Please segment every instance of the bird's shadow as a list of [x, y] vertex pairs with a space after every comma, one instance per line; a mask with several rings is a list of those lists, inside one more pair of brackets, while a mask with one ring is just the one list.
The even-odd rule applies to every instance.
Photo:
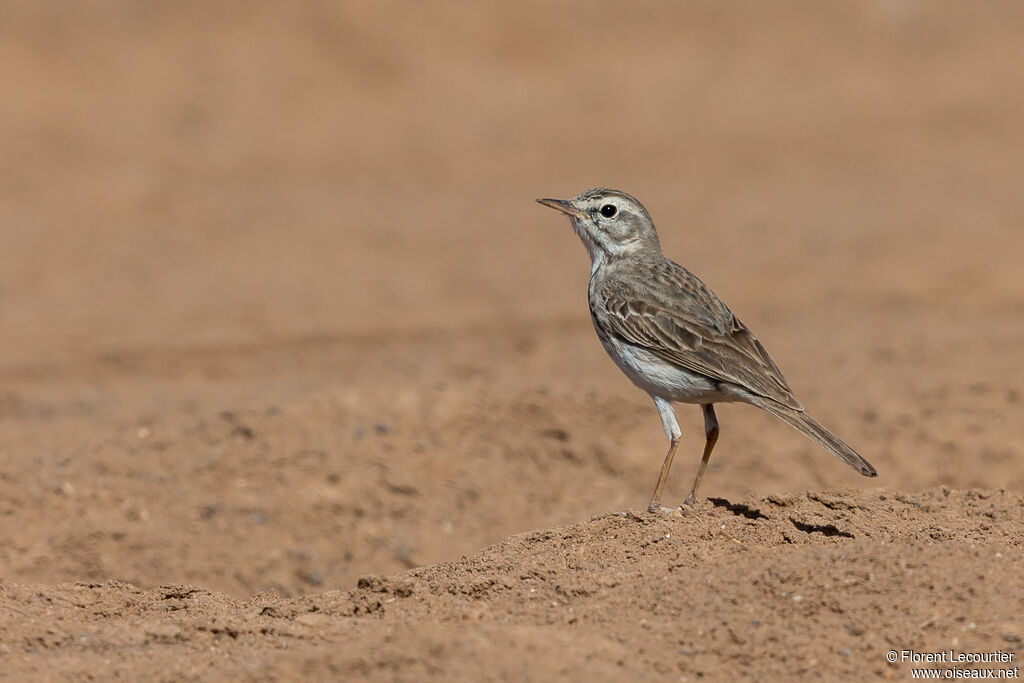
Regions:
[[724, 508], [729, 511], [738, 516], [742, 516], [748, 519], [771, 519], [758, 509], [742, 503], [733, 503], [724, 498], [708, 498], [707, 500], [715, 507], [719, 507]]

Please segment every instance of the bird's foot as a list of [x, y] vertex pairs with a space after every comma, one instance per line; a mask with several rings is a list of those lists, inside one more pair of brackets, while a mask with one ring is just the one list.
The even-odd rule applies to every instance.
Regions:
[[706, 500], [696, 498], [692, 493], [684, 501], [682, 505], [678, 508], [683, 516], [687, 516], [698, 515], [702, 509], [706, 507]]
[[652, 502], [649, 506], [647, 510], [649, 514], [671, 515], [680, 513], [680, 507], [666, 507], [657, 502]]

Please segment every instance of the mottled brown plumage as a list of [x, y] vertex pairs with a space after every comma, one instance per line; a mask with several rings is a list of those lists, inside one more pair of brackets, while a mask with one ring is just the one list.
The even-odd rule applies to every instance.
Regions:
[[766, 410], [824, 447], [865, 476], [877, 476], [874, 468], [855, 451], [807, 415], [779, 369], [757, 338], [699, 278], [664, 256], [650, 214], [634, 197], [617, 190], [593, 189], [568, 200], [541, 199], [537, 201], [569, 215], [574, 228], [591, 255], [592, 267], [588, 293], [593, 325], [606, 351], [629, 378], [652, 396], [671, 444], [649, 509], [661, 510], [660, 497], [680, 437], [671, 402], [700, 403], [705, 417], [706, 445], [700, 468], [686, 503], [692, 505], [719, 430], [712, 404], [719, 402], [744, 402]]
[[753, 333], [716, 297], [704, 283], [684, 268], [658, 254], [644, 253], [630, 259], [620, 259], [595, 272], [591, 285], [591, 310], [595, 321], [607, 333], [649, 350], [665, 360], [717, 381], [729, 383], [798, 411], [804, 409], [790, 389], [782, 373]]

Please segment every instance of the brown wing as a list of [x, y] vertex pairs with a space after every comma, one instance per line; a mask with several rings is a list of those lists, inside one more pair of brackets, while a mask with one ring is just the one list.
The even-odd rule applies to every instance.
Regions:
[[647, 275], [655, 281], [619, 277], [595, 284], [593, 308], [595, 320], [605, 331], [652, 352], [664, 360], [719, 381], [735, 384], [751, 392], [797, 410], [804, 410], [790, 389], [782, 373], [753, 333], [729, 310], [707, 286], [683, 267], [667, 260], [653, 266]]

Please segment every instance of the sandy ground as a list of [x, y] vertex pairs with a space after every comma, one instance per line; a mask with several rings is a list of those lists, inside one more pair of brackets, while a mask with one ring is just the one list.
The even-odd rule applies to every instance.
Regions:
[[[78, 6], [15, 0], [0, 10], [0, 401], [0, 675], [10, 679], [462, 679], [725, 680], [737, 678], [909, 679], [909, 664], [885, 662], [888, 649], [1004, 651], [1023, 658], [1024, 324], [1024, 192], [1024, 10], [1015, 3], [685, 3], [396, 3], [133, 3], [113, 0]], [[869, 457], [881, 477], [866, 481], [785, 426], [747, 406], [721, 406], [722, 436], [704, 482], [708, 501], [694, 515], [652, 518], [643, 511], [666, 446], [655, 409], [605, 358], [586, 314], [587, 256], [564, 220], [531, 202], [537, 196], [568, 196], [592, 186], [617, 186], [640, 197], [654, 214], [666, 253], [701, 275], [759, 335], [810, 412]], [[667, 497], [685, 496], [703, 442], [699, 410], [679, 407], [684, 438]]]

